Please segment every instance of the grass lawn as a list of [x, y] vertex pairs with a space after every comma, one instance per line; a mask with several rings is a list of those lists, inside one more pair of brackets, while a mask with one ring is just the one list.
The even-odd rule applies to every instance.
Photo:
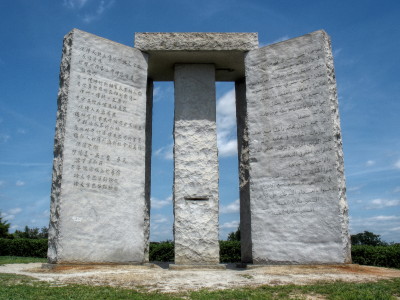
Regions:
[[255, 288], [246, 288], [218, 291], [209, 291], [205, 290], [193, 292], [174, 294], [147, 293], [142, 290], [131, 290], [111, 287], [76, 285], [66, 285], [58, 286], [54, 284], [38, 281], [30, 277], [11, 274], [0, 274], [0, 299], [162, 299], [277, 299], [306, 299], [306, 296], [320, 297], [317, 299], [344, 299], [348, 300], [357, 299], [363, 300], [376, 299], [399, 299], [395, 297], [400, 297], [400, 279], [386, 280], [371, 283], [346, 283], [342, 282], [322, 283], [304, 286], [287, 285], [283, 286], [266, 286]]
[[44, 263], [48, 261], [47, 260], [46, 258], [28, 257], [9, 256], [0, 256], [0, 265], [6, 264], [19, 263], [23, 263], [42, 262]]

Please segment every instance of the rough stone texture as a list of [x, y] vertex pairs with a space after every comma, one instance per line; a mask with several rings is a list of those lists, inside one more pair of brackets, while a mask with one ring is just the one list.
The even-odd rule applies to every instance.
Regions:
[[214, 32], [210, 33], [196, 32], [167, 33], [155, 32], [143, 32], [141, 33], [135, 33], [135, 47], [143, 51], [165, 50], [172, 51], [186, 51], [227, 50], [246, 51], [253, 50], [258, 48], [258, 33], [218, 33]]
[[[245, 57], [246, 73], [247, 121], [248, 128], [250, 185], [249, 189], [252, 249], [252, 259], [254, 264], [300, 264], [323, 263], [347, 263], [351, 261], [345, 188], [342, 147], [334, 71], [329, 36], [323, 31], [318, 31], [307, 35], [251, 51]], [[240, 179], [242, 184], [247, 180], [246, 176]]]
[[251, 220], [249, 182], [249, 143], [248, 139], [247, 122], [246, 90], [246, 84], [244, 79], [235, 83], [236, 105], [237, 132], [239, 167], [240, 207], [240, 222], [241, 244], [241, 261], [244, 263], [252, 263], [252, 251], [251, 228]]
[[176, 65], [175, 70], [175, 105], [174, 144], [174, 213], [175, 265], [219, 264], [218, 219], [218, 207], [219, 203], [218, 188], [218, 159], [217, 150], [216, 117], [215, 73], [213, 65]]
[[151, 108], [150, 103], [146, 104], [147, 60], [145, 56], [138, 50], [103, 39], [75, 29], [65, 36], [60, 74], [60, 83], [54, 153], [53, 178], [52, 184], [48, 258], [50, 263], [133, 262], [145, 262], [148, 253], [149, 171], [145, 166], [150, 164], [150, 156], [144, 154], [149, 148], [150, 131], [146, 137], [146, 105]]
[[258, 33], [135, 33], [135, 47], [149, 54], [149, 77], [157, 81], [174, 81], [174, 65], [178, 63], [183, 64], [214, 64], [216, 72], [215, 76], [217, 81], [235, 81], [244, 77], [244, 53], [250, 50], [258, 48]]

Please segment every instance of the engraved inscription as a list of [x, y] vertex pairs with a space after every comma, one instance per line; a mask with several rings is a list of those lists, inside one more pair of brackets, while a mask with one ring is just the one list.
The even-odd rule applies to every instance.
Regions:
[[255, 80], [248, 82], [248, 95], [261, 101], [254, 113], [257, 124], [267, 124], [255, 126], [251, 133], [250, 163], [264, 164], [265, 168], [259, 178], [253, 178], [258, 183], [254, 187], [253, 197], [266, 199], [263, 209], [267, 214], [278, 216], [282, 215], [307, 214], [322, 210], [327, 197], [320, 196], [337, 193], [338, 189], [332, 172], [335, 168], [334, 141], [331, 130], [332, 126], [331, 113], [327, 95], [328, 85], [324, 55], [324, 50], [319, 43], [312, 46], [308, 46], [307, 51], [298, 49], [294, 55], [272, 55], [264, 60], [258, 59], [254, 64], [247, 67], [249, 72]]
[[140, 65], [136, 64], [128, 58], [123, 58], [114, 53], [108, 53], [104, 50], [100, 50], [93, 46], [79, 46], [75, 51], [77, 67], [71, 77], [75, 88], [72, 98], [76, 104], [70, 110], [74, 125], [70, 128], [74, 142], [71, 157], [71, 168], [73, 175], [73, 186], [80, 189], [102, 192], [107, 191], [118, 192], [123, 176], [123, 167], [133, 163], [127, 153], [141, 152], [145, 151], [144, 130], [144, 124], [142, 118], [134, 118], [137, 103], [144, 96], [142, 90], [131, 85], [127, 84], [135, 80], [135, 72], [131, 72], [132, 68], [143, 69]]

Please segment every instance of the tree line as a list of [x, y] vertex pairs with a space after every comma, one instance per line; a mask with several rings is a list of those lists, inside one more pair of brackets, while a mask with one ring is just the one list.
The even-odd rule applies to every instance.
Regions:
[[[368, 231], [364, 231], [364, 232], [351, 235], [351, 244], [354, 245], [359, 245], [380, 246], [387, 246], [394, 243], [390, 243], [390, 244], [386, 242], [381, 239], [380, 235], [378, 235]], [[228, 236], [227, 240], [230, 241], [240, 241], [240, 227], [238, 227], [238, 229], [234, 232], [229, 233]]]
[[19, 238], [34, 239], [47, 239], [48, 237], [48, 228], [46, 227], [39, 228], [35, 227], [34, 228], [30, 228], [26, 225], [23, 231], [17, 230], [13, 233], [9, 233], [10, 225], [10, 223], [5, 220], [1, 215], [1, 211], [0, 213], [0, 238], [13, 239]]
[[[11, 239], [16, 238], [39, 239], [48, 239], [48, 227], [36, 228], [30, 228], [26, 225], [23, 231], [17, 230], [11, 234], [9, 232], [10, 224], [2, 217], [0, 211], [0, 238], [9, 238]], [[389, 244], [381, 240], [380, 235], [378, 235], [368, 231], [364, 231], [364, 232], [351, 235], [351, 244], [354, 245], [387, 246]], [[227, 241], [240, 241], [240, 226], [237, 230], [228, 234]]]

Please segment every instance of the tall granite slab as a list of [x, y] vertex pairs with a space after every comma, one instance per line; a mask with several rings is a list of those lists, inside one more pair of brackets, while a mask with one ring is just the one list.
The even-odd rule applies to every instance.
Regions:
[[214, 265], [219, 263], [218, 218], [218, 207], [219, 203], [218, 188], [218, 164], [216, 122], [215, 66], [211, 64], [184, 64], [175, 66], [175, 88], [174, 145], [174, 215], [175, 265]]
[[[240, 153], [245, 154], [241, 164], [241, 184], [243, 193], [248, 193], [242, 199], [244, 207], [250, 207], [241, 223], [242, 230], [251, 232], [251, 245], [248, 238], [244, 247], [251, 250], [251, 257], [247, 250], [245, 260], [251, 260], [255, 264], [300, 264], [323, 263], [347, 263], [351, 261], [344, 173], [342, 145], [333, 61], [329, 36], [323, 31], [316, 32], [251, 51], [245, 56], [246, 78], [246, 101], [242, 101], [239, 110], [246, 113], [244, 125], [239, 129], [248, 143], [248, 148], [243, 147]], [[239, 93], [244, 89], [239, 87]]]
[[151, 97], [147, 100], [146, 94], [151, 95], [152, 85], [147, 86], [147, 56], [138, 50], [75, 29], [65, 36], [62, 56], [54, 153], [53, 178], [52, 184], [48, 258], [51, 263], [140, 263], [148, 260], [149, 206], [151, 123], [146, 123], [146, 115], [151, 116]]

